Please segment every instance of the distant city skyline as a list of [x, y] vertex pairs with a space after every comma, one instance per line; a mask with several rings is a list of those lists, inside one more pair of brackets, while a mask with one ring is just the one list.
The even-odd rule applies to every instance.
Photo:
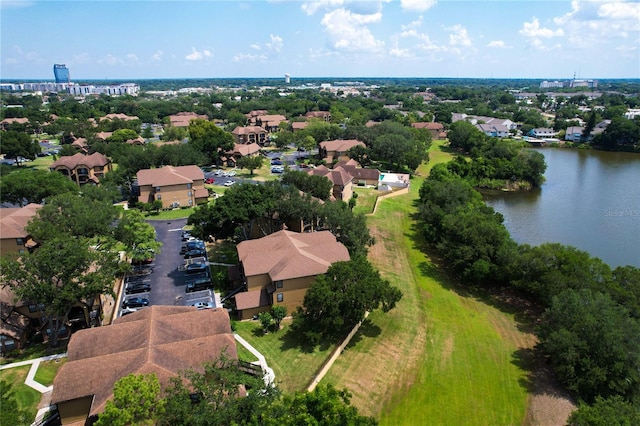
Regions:
[[556, 80], [583, 79], [640, 78], [640, 4], [636, 1], [513, 1], [391, 0], [373, 1], [351, 0], [288, 1], [276, 0], [226, 1], [56, 1], [0, 0], [0, 78], [53, 80], [52, 64], [66, 64], [74, 80], [169, 78], [231, 78], [254, 77], [284, 78], [289, 73], [292, 82], [301, 77], [530, 78]]

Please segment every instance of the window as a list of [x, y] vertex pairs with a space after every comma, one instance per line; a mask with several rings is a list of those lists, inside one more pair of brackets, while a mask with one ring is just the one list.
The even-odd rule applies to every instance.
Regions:
[[277, 293], [277, 302], [283, 302], [283, 293]]
[[281, 280], [279, 280], [275, 282], [277, 288], [283, 288], [283, 281]]
[[187, 189], [191, 189], [192, 187], [192, 183], [187, 183]]
[[25, 242], [23, 238], [16, 238], [16, 244], [20, 246], [24, 245]]
[[191, 197], [192, 195], [192, 191], [188, 191], [188, 197]]
[[161, 194], [156, 194], [155, 198], [157, 199], [155, 200], [161, 200], [162, 198], [161, 199]]
[[156, 193], [161, 192], [161, 187], [155, 187], [155, 191]]

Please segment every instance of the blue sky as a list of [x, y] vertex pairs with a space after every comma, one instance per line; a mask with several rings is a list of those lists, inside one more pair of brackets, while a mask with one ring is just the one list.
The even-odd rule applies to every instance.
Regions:
[[281, 77], [286, 73], [294, 77], [446, 77], [567, 79], [576, 74], [578, 78], [640, 78], [640, 3], [636, 1], [536, 1], [392, 0], [374, 1], [340, 0], [301, 1], [284, 0], [222, 1], [91, 1], [22, 1], [0, 0], [0, 79], [53, 79], [53, 63], [64, 63], [70, 68], [72, 80], [95, 79], [265, 77]]

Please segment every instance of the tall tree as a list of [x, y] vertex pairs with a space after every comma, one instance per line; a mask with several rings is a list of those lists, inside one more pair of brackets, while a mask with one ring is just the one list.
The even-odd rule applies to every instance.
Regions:
[[613, 301], [607, 294], [581, 289], [579, 290], [566, 290], [553, 298], [550, 308], [546, 311], [539, 335], [542, 349], [548, 356], [561, 382], [585, 401], [592, 402], [599, 396], [606, 398], [617, 395], [630, 399], [640, 396], [640, 323], [629, 315], [627, 310]]
[[401, 291], [379, 276], [379, 272], [363, 257], [359, 256], [347, 262], [338, 262], [331, 265], [326, 274], [318, 276], [312, 285], [307, 291], [304, 298], [303, 306], [299, 307], [294, 318], [293, 326], [296, 331], [302, 334], [311, 345], [317, 345], [324, 339], [335, 339], [340, 337], [364, 318], [365, 312], [380, 308], [385, 312], [393, 309], [402, 296]]
[[79, 303], [84, 303], [91, 306], [95, 297], [101, 293], [111, 294], [113, 290], [114, 278], [120, 271], [117, 253], [101, 250], [92, 245], [89, 239], [70, 235], [60, 234], [56, 237], [50, 237], [33, 253], [25, 252], [16, 259], [0, 258], [2, 281], [11, 287], [20, 299], [36, 305], [40, 311], [49, 331], [50, 345], [55, 348], [58, 341], [59, 331], [64, 324], [72, 307]]
[[139, 262], [158, 254], [163, 243], [156, 241], [156, 233], [154, 228], [144, 220], [144, 216], [139, 210], [128, 210], [123, 212], [122, 216], [115, 230], [115, 238], [126, 246], [125, 251], [132, 262]]
[[234, 145], [234, 140], [232, 134], [221, 129], [213, 122], [202, 119], [195, 119], [189, 124], [188, 131], [190, 140], [189, 144], [193, 146], [208, 157], [213, 164], [217, 164], [221, 153], [232, 150]]
[[239, 159], [237, 163], [238, 167], [247, 169], [250, 171], [250, 175], [253, 176], [255, 169], [260, 169], [264, 162], [264, 157], [260, 155], [253, 156], [244, 156]]
[[97, 426], [111, 426], [144, 425], [153, 425], [164, 412], [164, 400], [160, 395], [160, 385], [156, 374], [137, 375], [131, 374], [116, 381], [113, 390], [113, 399], [107, 401], [104, 412], [99, 415], [98, 421], [93, 424]]
[[0, 201], [5, 202], [14, 203], [23, 206], [29, 203], [35, 203], [40, 204], [47, 198], [63, 193], [71, 192], [75, 192], [79, 189], [72, 181], [60, 173], [41, 170], [37, 170], [21, 169], [9, 174], [0, 176]]
[[36, 158], [37, 154], [41, 152], [41, 148], [37, 141], [32, 141], [28, 134], [21, 132], [8, 130], [10, 131], [2, 131], [2, 142], [0, 145], [0, 154], [4, 154], [8, 158], [16, 159], [16, 164], [21, 165], [21, 162], [17, 161], [20, 157], [32, 160]]

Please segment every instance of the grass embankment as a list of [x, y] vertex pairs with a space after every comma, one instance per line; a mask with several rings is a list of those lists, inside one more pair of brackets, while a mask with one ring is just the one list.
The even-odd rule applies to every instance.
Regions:
[[41, 362], [35, 375], [34, 378], [35, 381], [45, 386], [51, 386], [56, 375], [61, 366], [66, 362], [66, 358], [62, 358], [49, 361], [45, 361]]
[[17, 403], [19, 409], [27, 412], [31, 418], [35, 418], [38, 404], [41, 398], [41, 393], [29, 387], [24, 384], [27, 375], [32, 365], [28, 365], [26, 366], [12, 368], [0, 371], [0, 379], [10, 387], [13, 393], [13, 397]]
[[[367, 219], [377, 243], [370, 250], [370, 259], [383, 275], [403, 291], [404, 297], [396, 308], [387, 315], [374, 311], [350, 345], [333, 366], [325, 380], [340, 387], [345, 387], [353, 393], [352, 403], [364, 414], [377, 416], [383, 425], [413, 424], [466, 425], [501, 425], [522, 424], [527, 406], [527, 390], [520, 384], [526, 373], [514, 364], [514, 351], [532, 344], [532, 336], [520, 332], [512, 316], [454, 289], [454, 285], [427, 257], [421, 240], [414, 229], [414, 204], [422, 179], [414, 178], [409, 194], [383, 201], [375, 215]], [[448, 160], [449, 155], [439, 149], [440, 144], [435, 144], [429, 165]], [[426, 175], [428, 166], [420, 171]]]
[[333, 345], [325, 347], [317, 348], [313, 351], [308, 351], [301, 347], [296, 337], [289, 330], [290, 320], [286, 319], [282, 322], [280, 331], [264, 334], [259, 322], [255, 321], [245, 321], [236, 323], [235, 328], [236, 332], [248, 341], [264, 356], [268, 364], [274, 371], [277, 383], [281, 389], [287, 392], [301, 391], [305, 390], [317, 372], [329, 356], [331, 351], [334, 347]]

